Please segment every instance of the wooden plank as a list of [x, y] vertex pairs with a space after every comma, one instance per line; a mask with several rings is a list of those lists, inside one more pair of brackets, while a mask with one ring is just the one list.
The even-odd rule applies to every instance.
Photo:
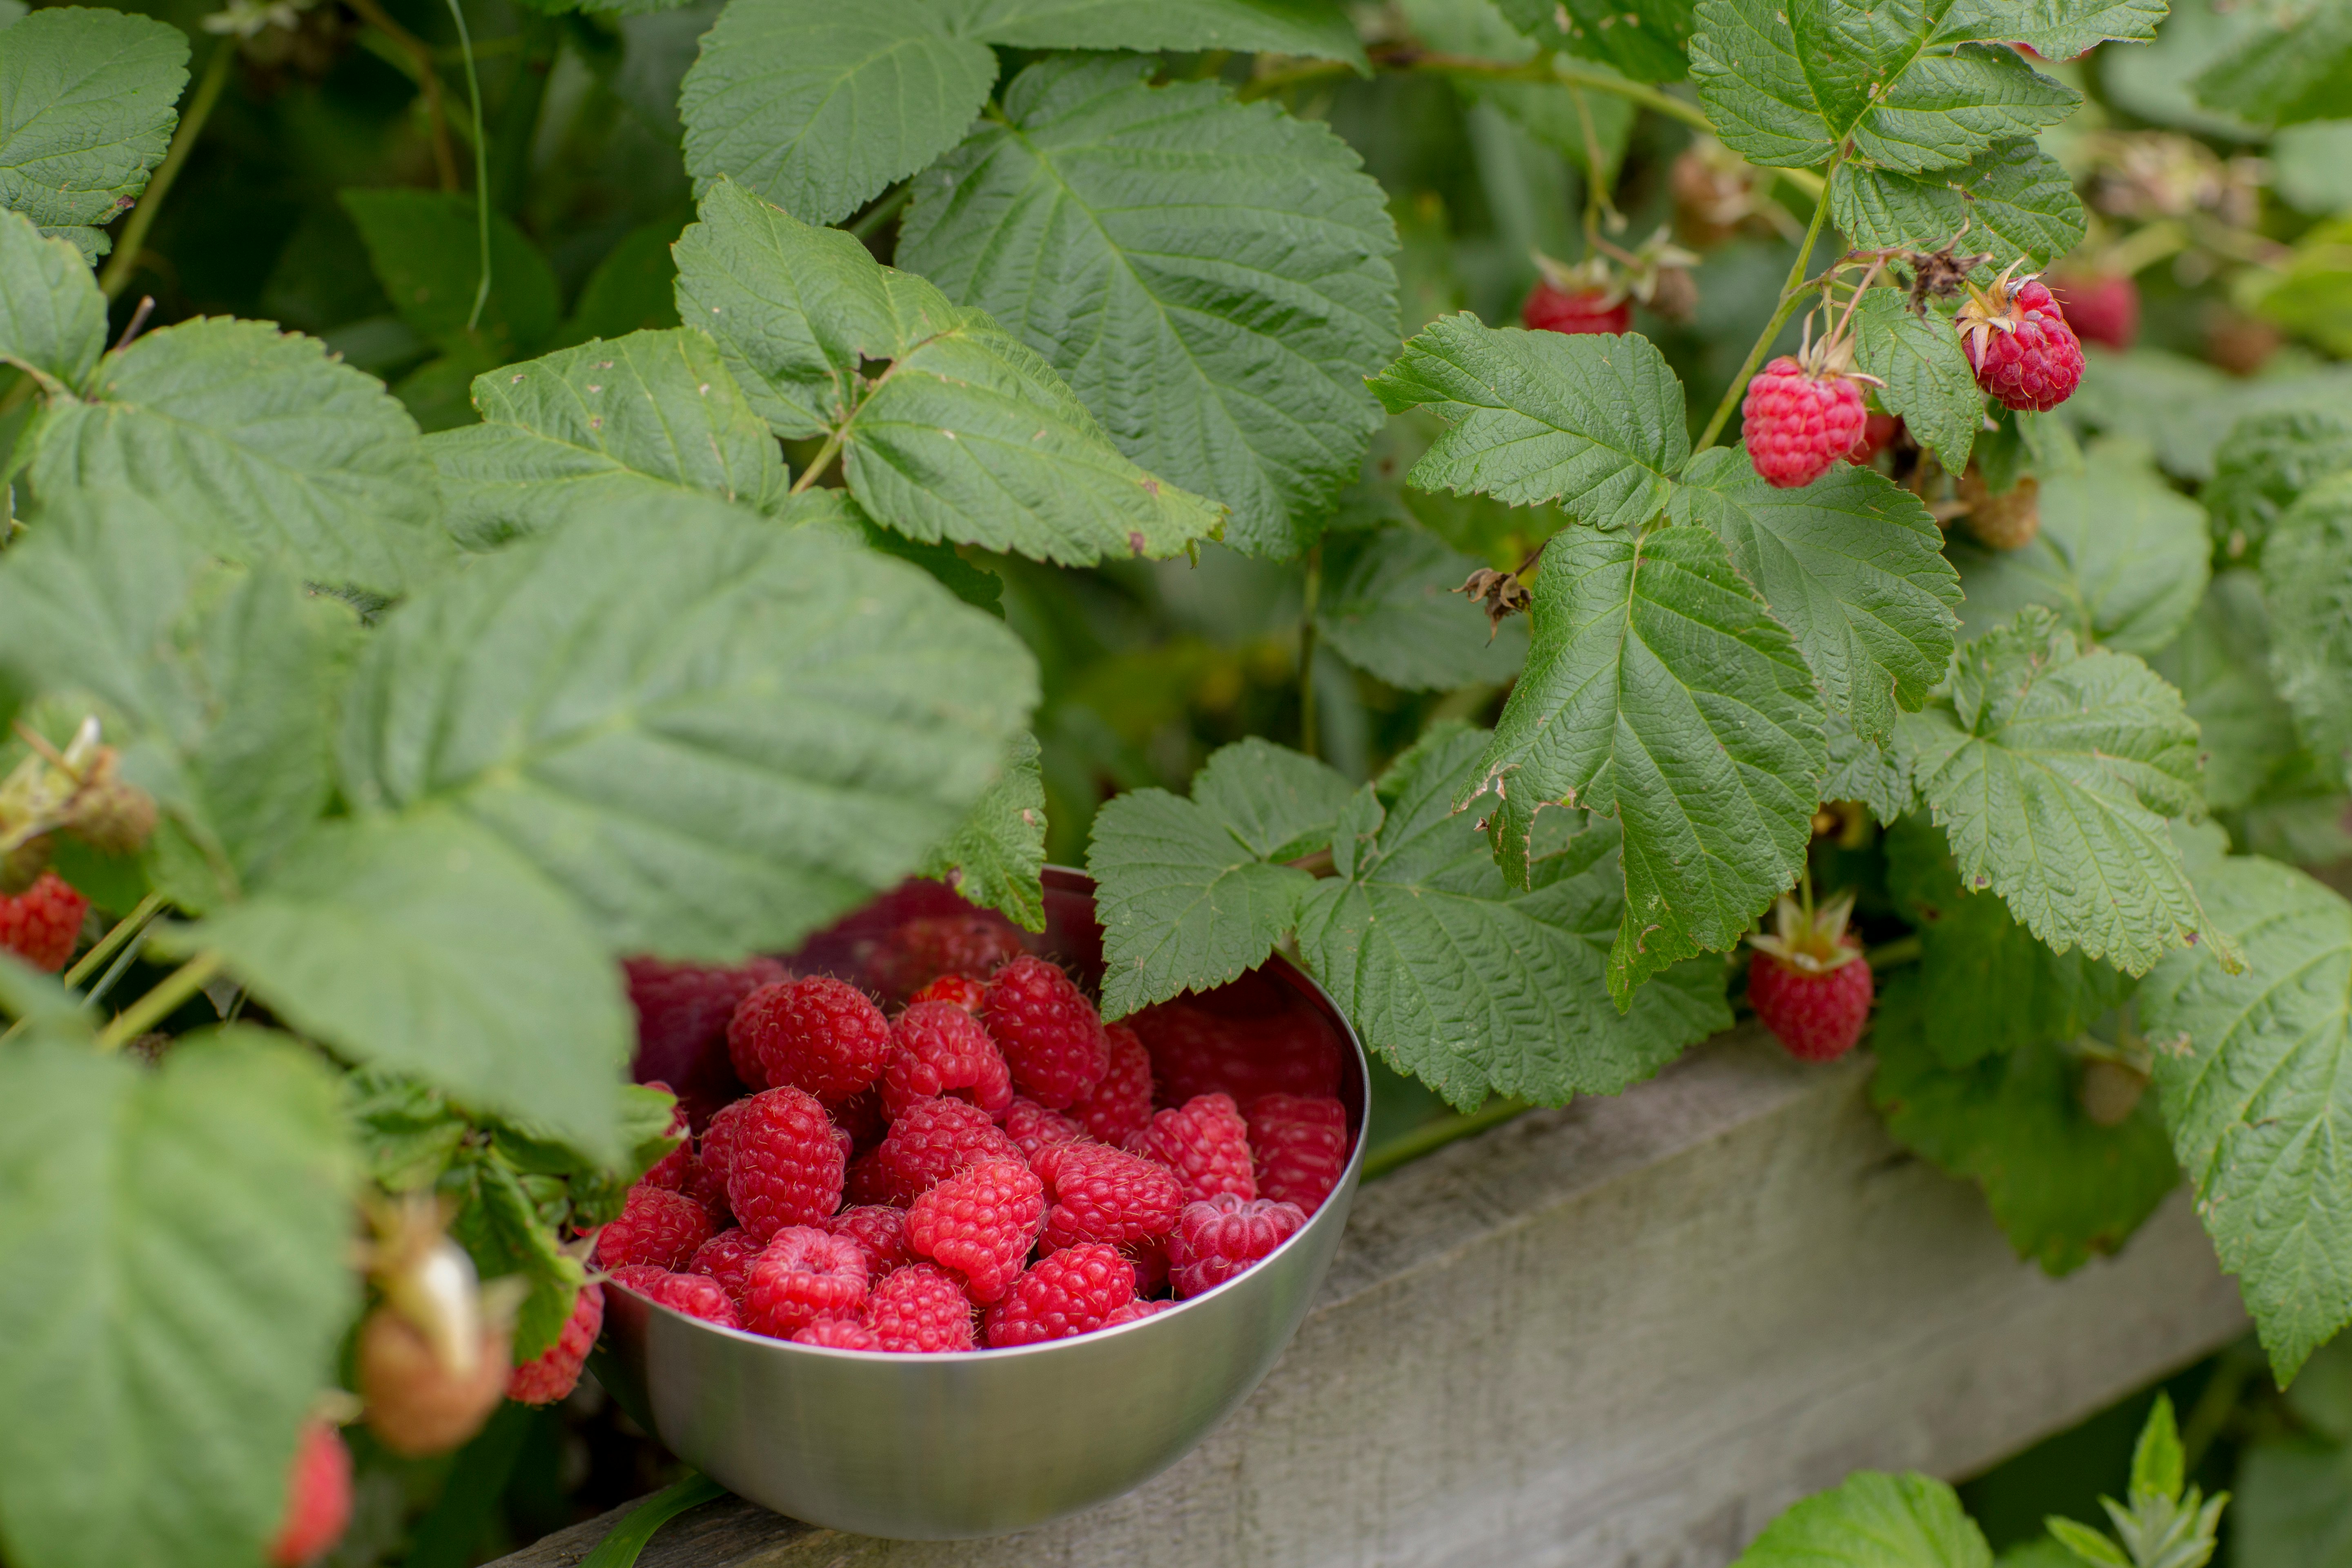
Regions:
[[[1296, 1342], [1253, 1399], [1188, 1458], [1142, 1489], [1076, 1518], [999, 1542], [888, 1543], [811, 1529], [730, 1500], [677, 1521], [645, 1552], [644, 1568], [1698, 1568], [1727, 1563], [1783, 1505], [1861, 1467], [1973, 1473], [2225, 1343], [2246, 1326], [2236, 1293], [2179, 1193], [2118, 1256], [2055, 1282], [2013, 1257], [1974, 1191], [1895, 1149], [1866, 1102], [1867, 1058], [1802, 1068], [1749, 1030], [1712, 1044], [1627, 1095], [1533, 1114], [1427, 1159], [1363, 1191], [1331, 1279]], [[609, 1526], [609, 1514], [501, 1561], [501, 1568], [569, 1568]]]

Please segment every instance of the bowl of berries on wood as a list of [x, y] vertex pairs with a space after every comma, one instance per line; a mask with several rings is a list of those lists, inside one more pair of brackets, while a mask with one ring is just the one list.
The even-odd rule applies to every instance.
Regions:
[[1310, 979], [1278, 957], [1230, 984], [1105, 1023], [1095, 1002], [1103, 961], [1087, 878], [1049, 868], [1042, 933], [974, 910], [940, 884], [909, 883], [785, 957], [723, 969], [637, 961], [629, 969], [642, 1028], [638, 1078], [673, 1088], [685, 1142], [644, 1178], [595, 1243], [607, 1300], [599, 1375], [672, 1450], [741, 1496], [797, 1518], [867, 1535], [942, 1540], [1011, 1532], [1127, 1491], [1182, 1456], [1255, 1386], [1301, 1322], [1343, 1229], [1360, 1161], [1368, 1070], [1347, 1021]]

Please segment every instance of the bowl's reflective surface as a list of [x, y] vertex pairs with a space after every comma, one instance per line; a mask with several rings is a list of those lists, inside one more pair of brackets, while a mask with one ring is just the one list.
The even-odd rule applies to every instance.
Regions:
[[[908, 1539], [952, 1539], [1009, 1532], [1072, 1512], [1130, 1489], [1180, 1458], [1249, 1394], [1286, 1345], [1320, 1284], [1345, 1225], [1362, 1155], [1367, 1077], [1361, 1051], [1340, 1014], [1310, 981], [1277, 958], [1249, 983], [1276, 1005], [1312, 1009], [1342, 1041], [1340, 1096], [1349, 1113], [1352, 1152], [1339, 1188], [1279, 1251], [1221, 1288], [1139, 1322], [1066, 1342], [956, 1355], [890, 1355], [824, 1350], [709, 1327], [617, 1289], [610, 1289], [601, 1372], [672, 1450], [741, 1496], [801, 1520], [859, 1533]], [[1083, 973], [1099, 973], [1099, 944], [1086, 879], [1076, 872], [1047, 871], [1048, 931], [1031, 944]], [[802, 968], [821, 967], [859, 937], [857, 919], [803, 952]]]

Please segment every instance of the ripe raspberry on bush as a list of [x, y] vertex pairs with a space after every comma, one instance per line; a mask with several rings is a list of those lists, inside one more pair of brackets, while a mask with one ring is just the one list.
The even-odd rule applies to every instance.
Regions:
[[871, 1290], [865, 1322], [877, 1337], [879, 1350], [897, 1352], [938, 1353], [975, 1350], [974, 1307], [961, 1279], [930, 1263], [917, 1263], [893, 1272]]
[[792, 1342], [837, 1349], [862, 1351], [875, 1351], [882, 1348], [877, 1336], [862, 1323], [854, 1321], [836, 1319], [821, 1319], [795, 1331], [789, 1336]]
[[1776, 489], [1808, 485], [1852, 451], [1865, 437], [1867, 419], [1861, 378], [1851, 371], [1851, 348], [1841, 340], [1809, 348], [1802, 359], [1785, 355], [1774, 358], [1751, 381], [1742, 405], [1743, 437], [1754, 470]]
[[1137, 1300], [1134, 1268], [1112, 1246], [1087, 1242], [1055, 1251], [1018, 1276], [1003, 1299], [988, 1308], [984, 1315], [987, 1342], [992, 1348], [1038, 1343], [1085, 1333], [1103, 1326], [1113, 1314]]
[[748, 1061], [760, 1075], [754, 1087], [797, 1087], [827, 1104], [845, 1100], [877, 1082], [890, 1049], [890, 1027], [878, 1006], [861, 991], [841, 980], [817, 975], [762, 986], [743, 999], [728, 1026], [729, 1050], [740, 1073]]
[[742, 1327], [736, 1303], [718, 1279], [699, 1273], [678, 1273], [646, 1266], [632, 1266], [613, 1271], [612, 1281], [674, 1310], [725, 1328]]
[[731, 1300], [740, 1301], [751, 1264], [761, 1249], [761, 1245], [739, 1226], [723, 1230], [699, 1246], [686, 1267], [686, 1271], [709, 1278], [720, 1285]]
[[1031, 1166], [1044, 1185], [1049, 1206], [1039, 1247], [1047, 1254], [1085, 1242], [1120, 1243], [1151, 1240], [1168, 1234], [1185, 1201], [1183, 1187], [1172, 1171], [1157, 1162], [1088, 1141], [1064, 1144], [1043, 1151]]
[[1248, 1107], [1246, 1120], [1259, 1196], [1292, 1203], [1310, 1215], [1333, 1191], [1346, 1167], [1349, 1151], [1345, 1108], [1337, 1099], [1275, 1095], [1262, 1097]]
[[1170, 1279], [1178, 1298], [1192, 1298], [1226, 1281], [1273, 1252], [1306, 1223], [1306, 1215], [1297, 1205], [1267, 1199], [1246, 1200], [1226, 1193], [1186, 1205], [1169, 1240]]
[[1161, 1004], [1139, 1012], [1127, 1020], [1148, 1049], [1160, 1102], [1175, 1106], [1204, 1093], [1224, 1092], [1242, 1104], [1276, 1091], [1311, 1096], [1337, 1094], [1341, 1063], [1339, 1040], [1318, 1015], [1290, 1003], [1272, 982], [1252, 975], [1244, 979], [1208, 995]]
[[1108, 1067], [1108, 1047], [1102, 1022], [1091, 1003], [1060, 966], [1026, 953], [1003, 966], [988, 983], [983, 1019], [1019, 1090], [1045, 1108], [1060, 1111], [1096, 1089]]
[[987, 989], [985, 983], [967, 975], [957, 973], [940, 976], [919, 989], [909, 1000], [909, 1004], [932, 1001], [950, 1003], [976, 1015], [985, 1006]]
[[908, 1245], [906, 1214], [902, 1208], [882, 1205], [863, 1205], [848, 1208], [821, 1223], [827, 1233], [851, 1240], [866, 1253], [869, 1281], [878, 1281], [896, 1269], [911, 1264], [915, 1258]]
[[1809, 1063], [1832, 1061], [1851, 1049], [1861, 1036], [1874, 995], [1874, 978], [1857, 940], [1846, 928], [1854, 897], [1850, 891], [1817, 910], [1784, 895], [1776, 907], [1776, 931], [1749, 938], [1756, 950], [1749, 969], [1748, 999], [1760, 1020], [1791, 1055]]
[[1904, 429], [1903, 420], [1898, 416], [1877, 412], [1867, 412], [1863, 433], [1853, 447], [1845, 456], [1845, 460], [1857, 466], [1869, 467], [1880, 451], [1885, 449]]
[[681, 1267], [715, 1231], [710, 1216], [704, 1207], [680, 1194], [639, 1183], [629, 1189], [622, 1213], [599, 1232], [595, 1258], [608, 1270], [630, 1264], [650, 1264], [667, 1269]]
[[1153, 1110], [1151, 1060], [1136, 1031], [1123, 1024], [1105, 1026], [1109, 1064], [1101, 1080], [1089, 1094], [1074, 1102], [1068, 1110], [1069, 1118], [1099, 1142], [1118, 1145], [1147, 1126]]
[[742, 1091], [725, 1048], [728, 1023], [740, 1001], [759, 986], [786, 977], [782, 964], [761, 957], [736, 966], [710, 966], [633, 957], [623, 965], [638, 1025], [638, 1047], [633, 1075], [641, 1082], [659, 1080], [674, 1087], [697, 1132], [704, 1129], [718, 1110]]
[[349, 1526], [352, 1502], [352, 1466], [350, 1453], [335, 1426], [324, 1420], [311, 1419], [302, 1426], [288, 1473], [286, 1507], [268, 1556], [271, 1568], [302, 1568], [325, 1553], [340, 1540]]
[[1007, 1068], [999, 1049], [977, 1018], [958, 1005], [937, 1002], [911, 1005], [891, 1026], [893, 1047], [881, 1080], [884, 1115], [894, 1122], [912, 1102], [924, 1098], [952, 1096], [973, 1103], [993, 1119], [1004, 1114], [1013, 1095]]
[[52, 871], [44, 870], [29, 888], [13, 896], [0, 895], [0, 948], [9, 951], [35, 968], [54, 973], [62, 970], [73, 953], [88, 905], [88, 899]]
[[750, 1097], [732, 1130], [727, 1180], [730, 1208], [752, 1239], [764, 1242], [786, 1227], [812, 1225], [832, 1215], [841, 1205], [847, 1160], [845, 1147], [818, 1101], [805, 1091], [787, 1085]]
[[1631, 330], [1633, 300], [1601, 257], [1572, 267], [1538, 255], [1539, 278], [1524, 300], [1521, 312], [1523, 324], [1529, 329], [1571, 334], [1623, 333]]
[[961, 1276], [971, 1299], [984, 1305], [1001, 1298], [1036, 1239], [1045, 1216], [1044, 1187], [1037, 1177], [1018, 1159], [983, 1161], [949, 1176], [915, 1201], [908, 1213], [908, 1235], [911, 1250]]
[[2066, 400], [2079, 384], [2084, 364], [2079, 341], [2047, 287], [2032, 277], [2012, 282], [2009, 274], [2021, 263], [2013, 262], [1990, 290], [1969, 284], [1969, 296], [1956, 315], [1956, 325], [1980, 388], [2013, 410], [2045, 411]]
[[1051, 1147], [1086, 1138], [1089, 1135], [1077, 1122], [1059, 1112], [1046, 1109], [1016, 1095], [1002, 1125], [1023, 1156], [1034, 1166], [1037, 1156]]
[[1018, 933], [1003, 920], [977, 914], [920, 917], [900, 923], [880, 941], [867, 961], [877, 988], [888, 998], [908, 998], [942, 974], [986, 976], [1000, 964], [1025, 952]]
[[1195, 1096], [1179, 1108], [1158, 1111], [1145, 1130], [1129, 1142], [1129, 1151], [1167, 1165], [1177, 1175], [1188, 1203], [1223, 1192], [1246, 1200], [1257, 1196], [1247, 1127], [1232, 1097], [1220, 1093]]
[[2058, 301], [2066, 321], [2081, 341], [2098, 343], [2122, 352], [2131, 348], [2137, 338], [2140, 318], [2140, 297], [2135, 279], [2126, 274], [2095, 272], [2053, 276], [2049, 285], [2052, 295]]
[[600, 1333], [604, 1315], [604, 1299], [602, 1285], [591, 1280], [578, 1290], [573, 1309], [559, 1334], [557, 1342], [536, 1357], [515, 1366], [508, 1380], [507, 1397], [525, 1405], [549, 1405], [568, 1395], [577, 1384], [585, 1359]]
[[854, 1204], [907, 1206], [942, 1179], [981, 1160], [1024, 1158], [1014, 1141], [982, 1110], [961, 1100], [932, 1099], [914, 1100], [906, 1107], [879, 1147], [858, 1161], [850, 1173], [848, 1196]]
[[740, 1310], [744, 1328], [780, 1340], [823, 1318], [857, 1318], [865, 1306], [867, 1289], [866, 1254], [855, 1241], [810, 1226], [797, 1226], [779, 1231], [751, 1266]]

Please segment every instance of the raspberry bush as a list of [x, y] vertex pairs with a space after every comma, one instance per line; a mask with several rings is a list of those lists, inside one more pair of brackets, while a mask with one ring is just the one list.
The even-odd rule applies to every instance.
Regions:
[[[2352, 26], [2145, 0], [1768, 1], [1496, 0], [633, 4], [235, 0], [222, 12], [0, 6], [0, 1553], [25, 1568], [301, 1561], [352, 1513], [328, 1426], [362, 1413], [384, 1448], [445, 1448], [479, 1430], [501, 1390], [561, 1399], [612, 1268], [720, 1321], [745, 1248], [707, 1204], [809, 1249], [754, 1292], [778, 1325], [870, 1265], [872, 1338], [892, 1350], [973, 1342], [940, 1284], [971, 1279], [1008, 1321], [1125, 1321], [1149, 1313], [1113, 1245], [1180, 1198], [1181, 1268], [1213, 1275], [1261, 1255], [1335, 1178], [1332, 1064], [1184, 997], [1286, 952], [1331, 991], [1382, 1065], [1384, 1105], [1426, 1091], [1465, 1112], [1620, 1091], [1754, 1010], [1816, 1057], [1843, 1050], [1865, 1006], [1874, 1100], [1903, 1142], [1981, 1187], [2021, 1253], [2060, 1271], [2118, 1247], [2183, 1175], [2284, 1380], [2352, 1318], [2352, 1175], [2345, 1167], [2352, 905], [2305, 869], [2352, 858], [2352, 392], [2340, 138]], [[1011, 972], [1001, 926], [936, 920], [875, 999], [796, 985], [777, 955], [913, 874], [1036, 931], [1048, 851], [1097, 875], [1108, 963], [1099, 1029], [1058, 973]], [[732, 1084], [689, 1079], [698, 1043], [767, 987], [733, 1059], [826, 1181], [730, 1160]], [[1852, 910], [1809, 960], [1838, 996], [1789, 1006], [1770, 910]], [[1173, 1197], [1126, 1153], [1025, 1162], [1080, 1130], [1181, 1170]], [[1013, 1283], [1038, 1225], [1068, 1278]]]

